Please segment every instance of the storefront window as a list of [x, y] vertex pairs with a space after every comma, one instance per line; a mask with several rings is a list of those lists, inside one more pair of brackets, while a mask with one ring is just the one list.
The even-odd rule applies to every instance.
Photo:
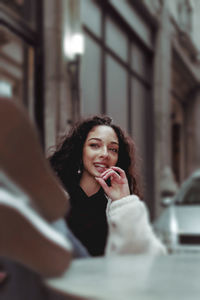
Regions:
[[32, 47], [27, 44], [17, 36], [13, 34], [7, 29], [3, 27], [0, 27], [0, 86], [0, 94], [6, 97], [11, 98], [25, 106], [26, 106], [31, 116], [35, 115], [34, 114], [33, 101], [34, 95], [33, 91], [34, 81], [34, 52]]
[[42, 55], [43, 51], [42, 17], [43, 11], [43, 1], [27, 0], [0, 0], [1, 21], [0, 30], [0, 94], [6, 97], [11, 98], [15, 101], [26, 107], [28, 114], [35, 122], [40, 132], [41, 138], [43, 139], [44, 126], [43, 117], [43, 59]]
[[32, 29], [35, 29], [36, 25], [35, 23], [36, 17], [36, 2], [38, 1], [30, 0], [1, 0], [1, 4], [6, 12], [11, 14], [13, 17], [17, 17], [21, 19], [30, 25]]

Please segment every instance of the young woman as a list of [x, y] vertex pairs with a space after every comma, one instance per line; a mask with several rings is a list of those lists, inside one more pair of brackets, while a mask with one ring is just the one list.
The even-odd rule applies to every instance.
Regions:
[[164, 253], [165, 249], [161, 242], [157, 239], [152, 230], [149, 222], [146, 208], [144, 204], [139, 198], [141, 195], [138, 185], [135, 167], [135, 158], [133, 141], [124, 133], [120, 127], [113, 124], [112, 119], [106, 116], [95, 116], [84, 120], [76, 125], [64, 139], [55, 152], [49, 159], [52, 166], [63, 185], [70, 195], [71, 208], [70, 212], [66, 217], [67, 224], [71, 230], [87, 249], [91, 255], [96, 256], [105, 254], [122, 253]]

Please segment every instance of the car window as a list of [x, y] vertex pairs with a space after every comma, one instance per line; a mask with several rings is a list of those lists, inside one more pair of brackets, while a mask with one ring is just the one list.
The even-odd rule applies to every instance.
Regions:
[[188, 204], [188, 205], [193, 204], [200, 204], [200, 182], [198, 179], [198, 181], [191, 183], [191, 185], [190, 187], [183, 197], [180, 197], [178, 203], [178, 204], [182, 205], [181, 204], [185, 205]]

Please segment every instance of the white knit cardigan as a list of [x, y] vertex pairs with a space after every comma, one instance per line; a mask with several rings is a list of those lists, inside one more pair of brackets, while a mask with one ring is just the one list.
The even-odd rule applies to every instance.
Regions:
[[124, 254], [166, 254], [166, 248], [156, 236], [154, 232], [150, 223], [148, 214], [147, 209], [144, 203], [135, 195], [131, 195], [115, 201], [108, 200], [106, 212], [109, 229], [109, 231], [105, 251], [105, 255]]

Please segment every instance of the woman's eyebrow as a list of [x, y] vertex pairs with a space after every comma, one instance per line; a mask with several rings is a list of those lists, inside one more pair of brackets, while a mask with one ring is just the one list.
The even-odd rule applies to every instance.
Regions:
[[97, 138], [93, 137], [95, 138], [91, 138], [87, 141], [93, 140], [92, 139], [100, 141], [103, 141], [99, 138]]
[[[102, 139], [93, 137], [94, 138], [91, 138], [87, 141], [93, 140], [93, 139], [98, 141], [102, 141]], [[111, 141], [110, 144], [114, 144], [119, 145], [119, 143], [114, 141]]]

